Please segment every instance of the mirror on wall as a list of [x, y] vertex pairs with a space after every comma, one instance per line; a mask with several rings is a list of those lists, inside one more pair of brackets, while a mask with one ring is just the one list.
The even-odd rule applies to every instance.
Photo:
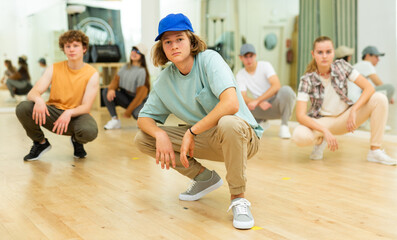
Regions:
[[[209, 47], [219, 52], [235, 73], [243, 67], [238, 57], [240, 46], [245, 43], [250, 43], [255, 46], [258, 60], [268, 61], [272, 64], [280, 79], [282, 85], [289, 85], [296, 90], [299, 77], [297, 73], [298, 55], [298, 16], [303, 5], [315, 1], [297, 0], [194, 0], [188, 14], [194, 16], [194, 23], [196, 31], [207, 43]], [[17, 58], [22, 55], [28, 56], [29, 71], [36, 82], [41, 73], [38, 61], [42, 57], [49, 63], [64, 60], [63, 53], [58, 49], [57, 42], [58, 36], [67, 29], [67, 17], [64, 0], [40, 0], [44, 2], [51, 2], [47, 7], [30, 14], [33, 10], [21, 10], [28, 0], [17, 0], [15, 1], [0, 1], [0, 7], [4, 10], [0, 18], [0, 25], [3, 33], [9, 33], [0, 35], [0, 42], [3, 47], [0, 53], [0, 73], [2, 78], [5, 71], [4, 60], [10, 59], [17, 68]], [[397, 62], [396, 38], [386, 37], [386, 33], [396, 35], [396, 29], [389, 29], [383, 32], [381, 26], [397, 26], [390, 23], [389, 16], [396, 16], [396, 8], [387, 7], [391, 0], [385, 0], [386, 4], [379, 4], [380, 10], [374, 11], [372, 0], [360, 0], [357, 9], [358, 17], [371, 10], [371, 14], [376, 17], [369, 19], [358, 19], [358, 36], [356, 50], [356, 60], [360, 60], [362, 50], [366, 45], [375, 44], [381, 51], [386, 52], [386, 56], [381, 58], [379, 63], [376, 67], [380, 77], [397, 88], [397, 83], [392, 80]], [[126, 23], [129, 27], [123, 28], [126, 48], [140, 40], [141, 34], [140, 19], [137, 14], [129, 15], [136, 17], [131, 21], [121, 14], [122, 25]], [[334, 0], [323, 0], [319, 9], [328, 14], [321, 14], [321, 27], [329, 32], [333, 28], [323, 24], [332, 22], [327, 6], [333, 6]], [[388, 124], [392, 128], [388, 133], [397, 134], [397, 103], [390, 105]], [[16, 104], [7, 102], [7, 87], [2, 84], [0, 94], [0, 107], [12, 107]], [[160, 1], [162, 5], [161, 11], [165, 11], [173, 3], [178, 4], [178, 0]], [[381, 29], [379, 34], [371, 34], [372, 28]], [[310, 47], [301, 50], [310, 54]], [[120, 1], [129, 3], [133, 1]], [[311, 45], [312, 39], [307, 43]], [[127, 9], [133, 9], [132, 5]]]

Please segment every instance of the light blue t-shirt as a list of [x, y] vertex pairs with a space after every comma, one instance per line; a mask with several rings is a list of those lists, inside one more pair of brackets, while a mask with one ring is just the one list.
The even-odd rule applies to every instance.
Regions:
[[256, 134], [260, 139], [264, 130], [258, 124], [247, 107], [239, 90], [232, 72], [227, 64], [217, 52], [211, 50], [207, 50], [195, 56], [192, 69], [188, 75], [182, 75], [174, 64], [172, 64], [161, 72], [158, 78], [153, 85], [153, 88], [146, 103], [140, 112], [139, 117], [148, 117], [153, 119], [157, 122], [164, 123], [169, 115], [172, 114], [189, 124], [193, 125], [206, 116], [218, 103], [220, 94], [225, 90], [231, 87], [236, 88], [236, 91], [239, 103], [239, 110], [235, 115], [243, 119], [255, 130]]

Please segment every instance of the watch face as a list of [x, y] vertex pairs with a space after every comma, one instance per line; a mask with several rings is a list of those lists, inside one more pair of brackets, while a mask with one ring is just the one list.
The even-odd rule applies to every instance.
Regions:
[[270, 34], [267, 34], [264, 41], [264, 45], [267, 50], [273, 50], [276, 46], [278, 41], [277, 38], [276, 34], [272, 33], [268, 33]]

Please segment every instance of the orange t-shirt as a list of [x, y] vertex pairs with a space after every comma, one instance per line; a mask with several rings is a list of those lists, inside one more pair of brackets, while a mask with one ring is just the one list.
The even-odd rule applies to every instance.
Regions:
[[88, 82], [93, 75], [96, 71], [96, 69], [88, 64], [85, 64], [81, 69], [77, 70], [70, 69], [67, 64], [67, 61], [64, 61], [53, 64], [53, 73], [52, 77], [51, 86], [50, 96], [47, 104], [52, 105], [59, 109], [66, 110], [75, 108], [82, 104], [82, 101]]

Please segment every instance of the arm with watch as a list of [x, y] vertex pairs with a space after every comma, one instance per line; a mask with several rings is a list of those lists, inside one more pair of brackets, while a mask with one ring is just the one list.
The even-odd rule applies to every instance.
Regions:
[[219, 97], [219, 102], [212, 111], [209, 112], [208, 115], [199, 121], [186, 131], [182, 141], [180, 153], [180, 160], [184, 167], [189, 167], [187, 156], [193, 157], [194, 151], [194, 137], [199, 135], [204, 132], [216, 126], [220, 118], [227, 115], [232, 115], [238, 112], [239, 108], [239, 104], [237, 96], [236, 89], [232, 87], [222, 92]]

